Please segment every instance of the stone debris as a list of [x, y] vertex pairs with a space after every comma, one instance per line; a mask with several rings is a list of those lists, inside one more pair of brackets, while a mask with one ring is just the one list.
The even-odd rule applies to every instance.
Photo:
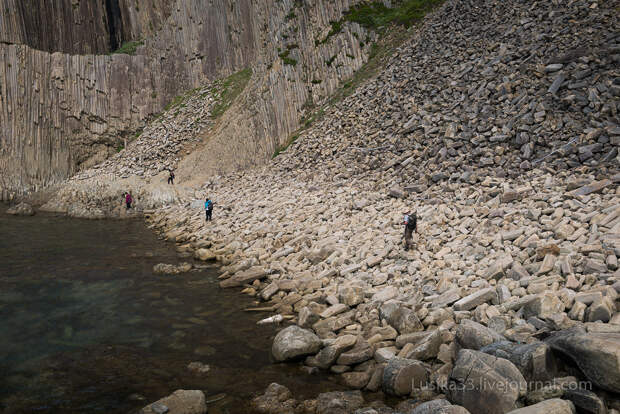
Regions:
[[[394, 54], [383, 71], [343, 100], [326, 109], [324, 118], [305, 130], [292, 145], [264, 167], [241, 172], [211, 176], [150, 214], [147, 222], [167, 238], [222, 266], [221, 286], [241, 288], [294, 324], [277, 333], [272, 352], [276, 360], [302, 359], [309, 368], [329, 371], [347, 386], [421, 400], [446, 399], [455, 409], [431, 412], [505, 413], [510, 412], [572, 412], [574, 404], [604, 405], [611, 413], [619, 408], [612, 393], [618, 393], [620, 334], [619, 297], [620, 213], [618, 115], [620, 90], [617, 68], [620, 41], [616, 1], [543, 2], [448, 0]], [[352, 394], [329, 393], [314, 400], [315, 413], [355, 412], [366, 404], [358, 390]], [[302, 404], [274, 385], [257, 405], [269, 406], [260, 412], [296, 412]], [[411, 251], [403, 250], [402, 214], [415, 209], [419, 222]], [[595, 385], [592, 393], [567, 393], [560, 379], [568, 373], [578, 376], [576, 390], [586, 380]], [[205, 222], [203, 210], [190, 207], [207, 196], [216, 202], [212, 222]], [[551, 383], [536, 387], [540, 379]]]

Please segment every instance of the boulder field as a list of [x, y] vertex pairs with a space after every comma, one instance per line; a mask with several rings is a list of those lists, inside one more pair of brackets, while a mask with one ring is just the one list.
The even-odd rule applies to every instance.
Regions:
[[[275, 336], [272, 352], [275, 360], [303, 362], [304, 372], [327, 371], [352, 390], [328, 393], [300, 402], [283, 386], [274, 383], [254, 403], [261, 413], [451, 413], [455, 414], [554, 413], [620, 413], [620, 269], [620, 187], [618, 111], [620, 104], [618, 1], [448, 0], [422, 23], [411, 39], [398, 48], [378, 75], [332, 106], [267, 166], [224, 175], [189, 177], [179, 172], [173, 200], [148, 213], [148, 223], [182, 251], [221, 265], [220, 287], [240, 289], [291, 323]], [[419, 224], [411, 250], [402, 247], [403, 214], [416, 210]], [[362, 390], [401, 398], [395, 408], [366, 400]], [[60, 192], [69, 204], [78, 193], [96, 207], [98, 198], [75, 185]], [[215, 202], [212, 222], [205, 222], [202, 203], [207, 196]]]

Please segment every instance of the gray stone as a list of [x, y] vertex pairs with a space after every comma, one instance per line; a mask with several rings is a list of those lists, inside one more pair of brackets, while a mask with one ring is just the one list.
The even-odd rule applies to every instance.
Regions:
[[456, 337], [458, 342], [463, 348], [468, 349], [480, 350], [483, 347], [492, 344], [492, 343], [505, 340], [503, 336], [492, 330], [478, 323], [471, 320], [465, 319], [458, 325], [456, 332]]
[[497, 294], [495, 288], [485, 288], [477, 291], [463, 298], [458, 301], [452, 306], [455, 311], [463, 311], [470, 310], [484, 303], [497, 300]]
[[386, 319], [388, 323], [398, 331], [398, 333], [402, 334], [420, 331], [422, 331], [424, 328], [422, 324], [418, 318], [415, 312], [410, 309], [400, 305], [397, 309], [390, 313]]
[[360, 408], [364, 405], [364, 400], [360, 391], [337, 391], [333, 392], [322, 393], [317, 396], [317, 401], [316, 414], [349, 414]]
[[153, 403], [145, 407], [141, 411], [142, 414], [154, 414], [158, 413], [181, 414], [205, 414], [207, 410], [205, 397], [202, 391], [196, 390], [177, 390], [172, 394]]
[[527, 384], [521, 373], [510, 361], [473, 350], [460, 350], [453, 369], [449, 377], [448, 390], [448, 399], [453, 403], [464, 407], [470, 411], [479, 414], [503, 414], [515, 407], [517, 399], [525, 394], [527, 388]]
[[321, 346], [321, 341], [311, 330], [300, 328], [299, 326], [293, 325], [281, 330], [274, 339], [272, 347], [272, 353], [276, 361], [284, 361], [297, 358], [303, 356], [317, 353]]
[[11, 215], [26, 216], [31, 216], [35, 214], [34, 210], [30, 204], [23, 202], [6, 210], [6, 213]]
[[571, 401], [575, 406], [579, 412], [584, 412], [590, 414], [607, 414], [607, 410], [604, 402], [592, 391], [585, 389], [570, 387], [566, 387], [563, 394], [563, 399]]
[[548, 92], [552, 94], [556, 94], [559, 90], [566, 78], [566, 77], [563, 73], [559, 73], [555, 78], [548, 90]]
[[556, 362], [549, 346], [542, 342], [537, 342], [530, 344], [518, 344], [507, 341], [500, 341], [484, 347], [479, 351], [492, 355], [509, 360], [518, 368], [527, 381], [545, 381], [551, 379], [555, 375], [556, 369]]
[[384, 392], [390, 395], [400, 396], [409, 395], [414, 387], [419, 388], [427, 384], [429, 377], [428, 370], [418, 361], [403, 358], [395, 357], [388, 362], [384, 370], [383, 375], [382, 387]]
[[406, 355], [402, 355], [406, 358], [424, 361], [437, 357], [438, 352], [440, 346], [442, 342], [441, 335], [439, 330], [434, 330], [428, 335], [414, 346]]
[[567, 401], [557, 398], [541, 402], [537, 404], [523, 408], [517, 409], [509, 412], [508, 414], [575, 414], [575, 406], [569, 401]]
[[583, 328], [574, 328], [555, 333], [548, 337], [545, 341], [554, 351], [572, 359], [586, 376], [599, 387], [612, 392], [620, 393], [620, 334], [612, 333], [587, 333]]

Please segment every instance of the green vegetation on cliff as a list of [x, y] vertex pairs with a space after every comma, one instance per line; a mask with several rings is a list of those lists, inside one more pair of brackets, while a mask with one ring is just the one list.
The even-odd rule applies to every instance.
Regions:
[[132, 41], [124, 42], [119, 49], [116, 50], [111, 52], [110, 54], [122, 54], [135, 55], [136, 52], [138, 47], [144, 44], [144, 41], [140, 40], [135, 40], [137, 41]]
[[421, 18], [435, 6], [444, 0], [397, 0], [392, 7], [387, 7], [380, 1], [368, 1], [354, 6], [338, 21], [331, 22], [331, 29], [325, 38], [314, 43], [318, 46], [325, 43], [333, 36], [340, 33], [345, 22], [355, 22], [368, 29], [377, 30], [384, 28], [392, 24], [397, 24], [408, 28]]
[[215, 104], [211, 113], [212, 118], [217, 118], [223, 114], [228, 109], [232, 103], [241, 93], [245, 88], [249, 81], [252, 75], [252, 68], [247, 68], [233, 74], [226, 78], [217, 82], [215, 87], [216, 91], [219, 96], [219, 101]]
[[369, 29], [377, 29], [393, 23], [402, 25], [406, 27], [410, 26], [420, 19], [437, 4], [443, 0], [402, 0], [396, 2], [392, 8], [386, 7], [383, 2], [377, 1], [362, 3], [354, 7], [343, 17], [347, 21], [355, 22]]

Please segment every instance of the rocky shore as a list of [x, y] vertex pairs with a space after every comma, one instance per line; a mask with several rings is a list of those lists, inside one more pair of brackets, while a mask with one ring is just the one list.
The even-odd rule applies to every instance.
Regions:
[[[296, 401], [285, 388], [274, 383], [254, 404], [261, 413], [520, 413], [620, 413], [620, 269], [620, 209], [619, 124], [620, 94], [618, 1], [529, 2], [449, 0], [426, 20], [415, 36], [398, 50], [378, 76], [326, 110], [324, 117], [301, 134], [294, 143], [266, 166], [224, 176], [192, 177], [177, 173], [181, 186], [168, 198], [143, 194], [143, 203], [158, 208], [147, 217], [151, 226], [200, 260], [217, 260], [222, 267], [221, 288], [238, 288], [291, 323], [276, 336], [272, 351], [275, 361], [302, 361], [305, 373], [327, 370], [354, 391], [322, 394], [314, 400]], [[105, 210], [102, 196], [74, 182], [63, 191], [63, 205], [75, 203]], [[402, 215], [417, 210], [418, 228], [413, 249], [405, 252], [402, 242]], [[403, 398], [395, 408], [365, 401], [361, 390]], [[206, 196], [215, 201], [214, 222], [205, 222], [202, 201]], [[111, 176], [126, 174], [126, 163], [116, 171], [112, 162], [104, 167]], [[155, 158], [150, 169], [159, 171]]]

